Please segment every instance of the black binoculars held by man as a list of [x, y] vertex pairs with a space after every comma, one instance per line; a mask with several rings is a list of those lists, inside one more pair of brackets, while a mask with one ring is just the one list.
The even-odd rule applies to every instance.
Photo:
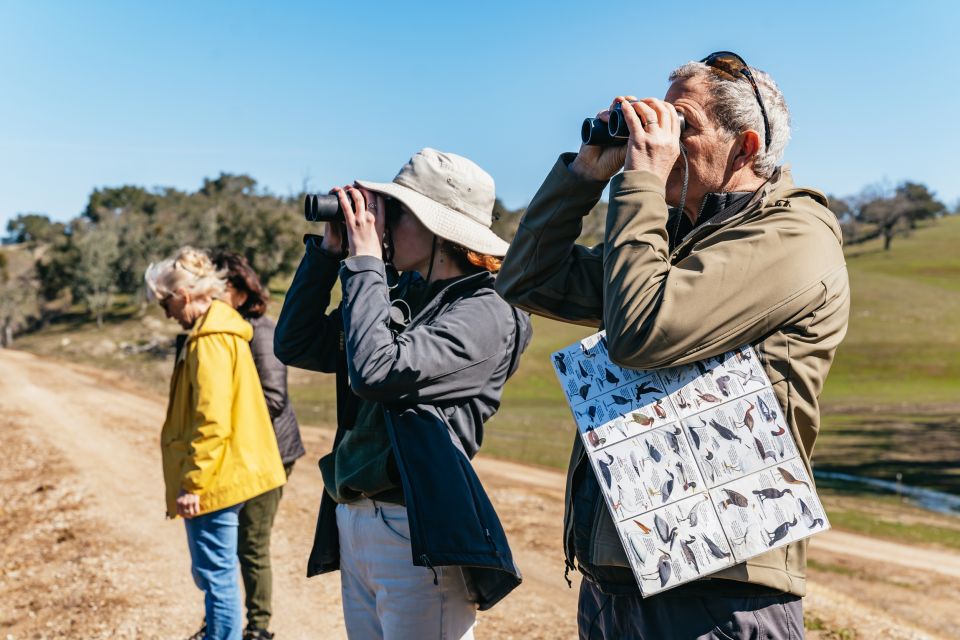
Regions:
[[[583, 122], [581, 129], [581, 139], [583, 144], [597, 146], [613, 146], [626, 144], [630, 132], [626, 121], [623, 117], [621, 104], [617, 104], [610, 112], [609, 121], [605, 122], [599, 118], [586, 118]], [[678, 113], [681, 133], [685, 130], [686, 123], [683, 114]]]

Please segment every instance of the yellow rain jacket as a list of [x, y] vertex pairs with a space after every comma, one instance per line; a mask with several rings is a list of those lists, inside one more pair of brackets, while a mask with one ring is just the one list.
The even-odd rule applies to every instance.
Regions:
[[259, 378], [249, 346], [254, 330], [231, 306], [215, 300], [205, 316], [198, 321], [178, 356], [171, 384], [167, 414], [161, 435], [161, 443], [168, 518], [176, 517], [176, 500], [181, 490], [200, 495], [200, 513], [205, 514], [235, 505], [284, 484], [286, 477]]

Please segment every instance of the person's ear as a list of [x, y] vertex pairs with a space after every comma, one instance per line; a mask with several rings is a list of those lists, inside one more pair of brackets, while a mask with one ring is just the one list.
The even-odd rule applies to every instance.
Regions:
[[761, 144], [761, 139], [759, 134], [751, 129], [749, 129], [740, 135], [733, 157], [732, 168], [734, 172], [738, 171], [745, 167], [752, 167], [754, 159], [760, 150]]
[[182, 298], [184, 302], [184, 307], [188, 306], [191, 303], [192, 299], [190, 295], [186, 289], [182, 288], [178, 288], [175, 294]]

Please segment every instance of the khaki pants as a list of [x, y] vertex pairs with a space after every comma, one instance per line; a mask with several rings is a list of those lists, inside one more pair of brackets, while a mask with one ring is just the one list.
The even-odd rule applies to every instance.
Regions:
[[342, 597], [346, 627], [349, 638], [357, 640], [472, 640], [476, 614], [476, 604], [470, 600], [462, 571], [459, 567], [437, 567], [433, 569], [413, 565], [406, 508], [400, 505], [363, 500], [357, 503], [337, 506], [336, 513], [340, 544]]

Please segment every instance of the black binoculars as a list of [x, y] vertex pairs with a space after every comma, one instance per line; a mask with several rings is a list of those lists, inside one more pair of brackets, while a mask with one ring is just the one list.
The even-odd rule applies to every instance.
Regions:
[[[337, 196], [328, 194], [312, 194], [308, 193], [305, 198], [304, 207], [304, 218], [310, 222], [343, 222], [345, 218], [344, 213]], [[385, 197], [386, 212], [387, 222], [391, 224], [402, 212], [401, 204], [397, 199]]]
[[336, 195], [320, 194], [312, 194], [308, 193], [305, 198], [304, 209], [304, 216], [307, 221], [312, 222], [345, 221], [344, 212]]
[[[583, 144], [595, 146], [613, 146], [626, 144], [629, 137], [629, 129], [625, 118], [622, 113], [622, 105], [618, 103], [610, 112], [609, 121], [605, 122], [598, 118], [586, 118], [583, 122], [581, 129], [581, 137]], [[681, 134], [685, 128], [685, 120], [683, 115], [678, 112]]]

